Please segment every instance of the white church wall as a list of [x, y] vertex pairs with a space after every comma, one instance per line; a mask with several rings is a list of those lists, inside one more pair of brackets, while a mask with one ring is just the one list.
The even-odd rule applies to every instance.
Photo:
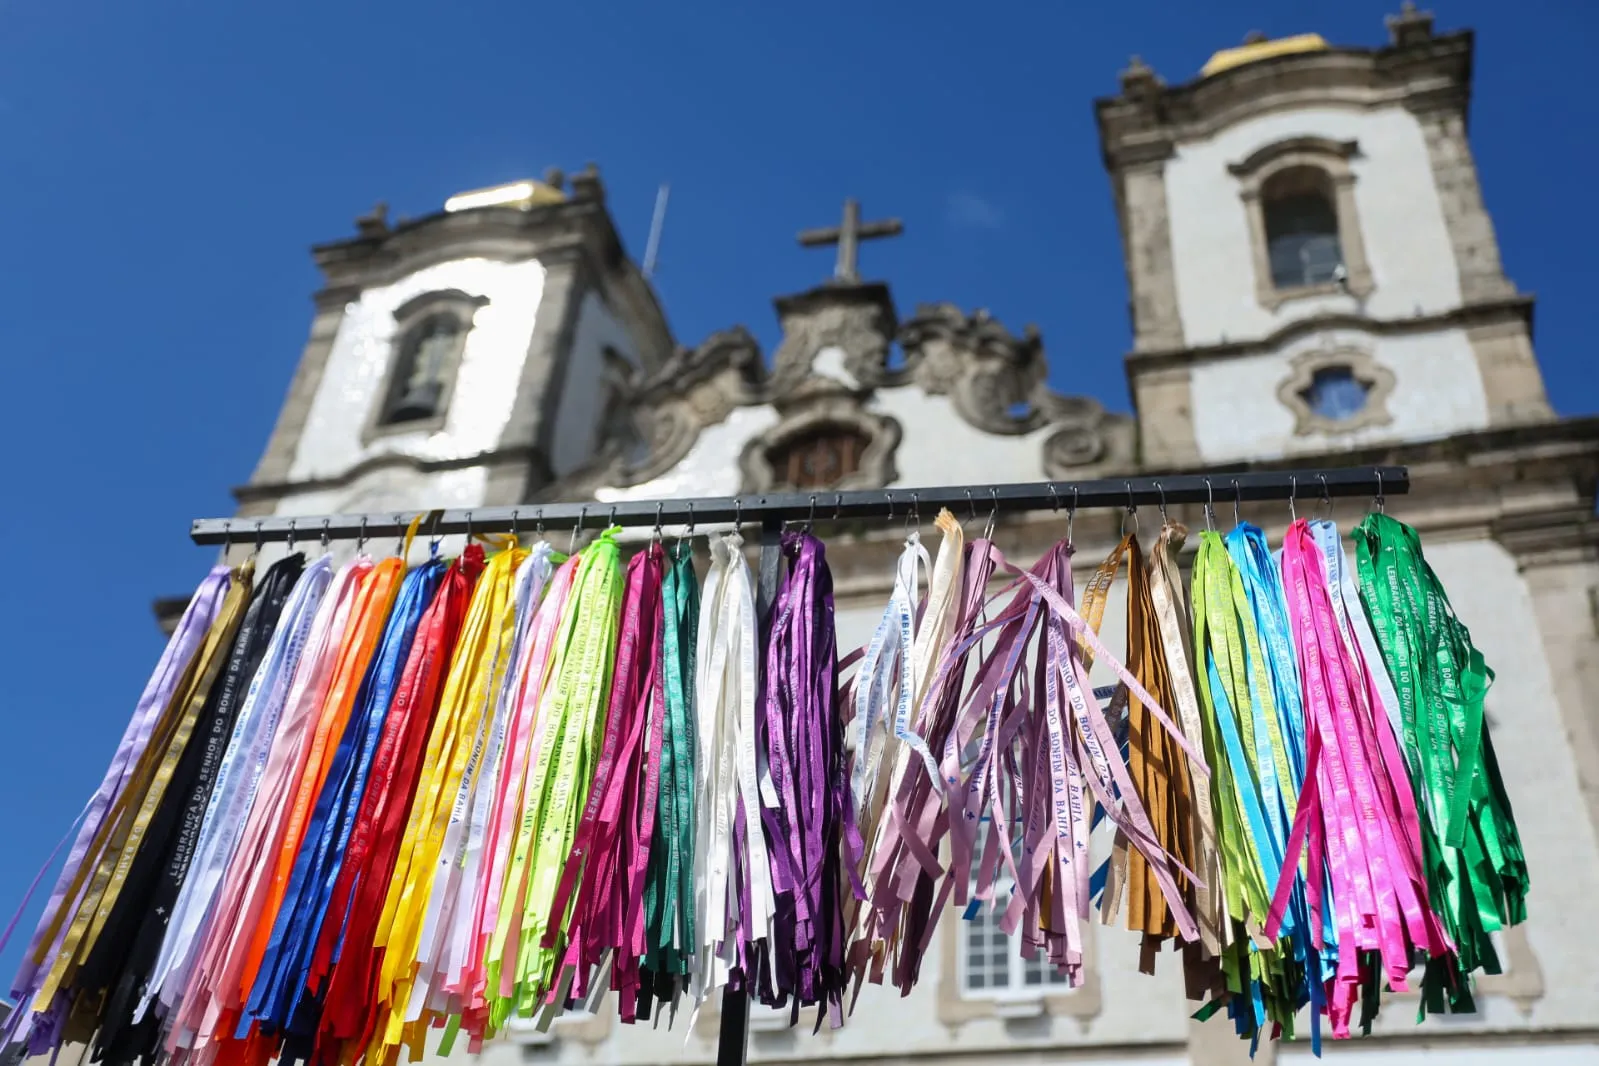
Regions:
[[668, 472], [648, 481], [622, 488], [604, 487], [595, 491], [596, 499], [602, 502], [623, 500], [710, 496], [730, 496], [738, 494], [740, 481], [737, 459], [744, 444], [776, 424], [779, 416], [768, 405], [737, 408], [722, 422], [704, 429], [683, 459]]
[[867, 409], [893, 416], [900, 424], [903, 436], [895, 457], [898, 477], [893, 485], [909, 487], [1041, 480], [1044, 476], [1042, 466], [1042, 439], [1051, 431], [1045, 428], [1026, 435], [1006, 436], [981, 431], [956, 412], [948, 396], [930, 395], [915, 385], [877, 391]]
[[[1398, 318], [1453, 309], [1461, 303], [1456, 263], [1418, 119], [1400, 106], [1371, 110], [1312, 108], [1268, 114], [1225, 129], [1208, 139], [1179, 146], [1165, 173], [1176, 289], [1185, 343], [1193, 347], [1267, 336], [1288, 322], [1330, 311], [1361, 312], [1373, 318]], [[1376, 287], [1362, 307], [1353, 297], [1340, 295], [1287, 300], [1275, 311], [1261, 306], [1256, 297], [1251, 236], [1238, 180], [1227, 169], [1258, 149], [1289, 138], [1309, 135], [1359, 143], [1359, 152], [1350, 160], [1361, 233]]]
[[[1214, 462], [1353, 449], [1376, 441], [1431, 439], [1488, 426], [1487, 399], [1477, 362], [1464, 330], [1447, 329], [1417, 335], [1376, 337], [1357, 331], [1333, 331], [1297, 340], [1276, 351], [1212, 361], [1193, 366], [1191, 380], [1194, 428], [1201, 459]], [[1391, 420], [1344, 433], [1296, 433], [1296, 415], [1278, 398], [1278, 386], [1290, 376], [1292, 359], [1302, 354], [1338, 350], [1370, 352], [1375, 362], [1395, 375], [1394, 389], [1385, 402]]]
[[591, 458], [605, 402], [603, 350], [609, 346], [636, 367], [638, 360], [632, 339], [597, 293], [591, 291], [583, 299], [565, 371], [560, 403], [557, 408], [555, 438], [552, 445], [551, 463], [556, 476], [566, 475]]
[[[466, 458], [494, 449], [510, 416], [516, 389], [506, 384], [516, 381], [530, 342], [546, 273], [536, 260], [508, 264], [484, 259], [465, 259], [429, 267], [392, 284], [367, 290], [349, 305], [330, 352], [320, 389], [313, 401], [290, 470], [290, 480], [310, 480], [339, 475], [361, 462], [387, 454], [402, 454], [430, 460]], [[394, 311], [413, 298], [431, 292], [454, 289], [489, 301], [477, 310], [464, 348], [444, 427], [435, 431], [384, 433], [364, 442], [374, 403], [381, 402], [382, 387], [393, 355], [395, 333]], [[431, 489], [419, 498], [435, 499]]]

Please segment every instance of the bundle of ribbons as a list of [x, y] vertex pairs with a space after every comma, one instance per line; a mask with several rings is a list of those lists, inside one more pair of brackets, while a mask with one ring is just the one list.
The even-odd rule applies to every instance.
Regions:
[[[1353, 531], [1354, 564], [1330, 521], [1295, 521], [1275, 554], [1254, 525], [1201, 533], [1188, 583], [1177, 563], [1187, 531], [1167, 522], [1147, 548], [1127, 534], [1077, 595], [1069, 540], [1023, 569], [943, 512], [935, 558], [909, 533], [881, 622], [867, 648], [839, 657], [825, 546], [808, 529], [783, 533], [776, 596], [763, 612], [738, 533], [713, 536], [708, 571], [697, 575], [690, 542], [653, 537], [626, 561], [614, 528], [574, 555], [492, 536], [410, 568], [397, 556], [218, 566], [201, 582], [147, 685], [102, 783], [88, 802], [21, 969], [5, 1037], [36, 1054], [81, 1042], [98, 1062], [394, 1064], [402, 1051], [477, 1047], [516, 1020], [539, 1028], [614, 991], [621, 1021], [672, 1019], [725, 989], [838, 1026], [868, 981], [910, 992], [942, 914], [997, 908], [996, 923], [1073, 984], [1084, 979], [1086, 921], [1127, 925], [1148, 972], [1168, 946], [1203, 1017], [1223, 1010], [1249, 1041], [1329, 1024], [1335, 1037], [1369, 1029], [1383, 992], [1419, 991], [1420, 1012], [1471, 1011], [1472, 974], [1498, 971], [1490, 934], [1524, 918], [1528, 873], [1483, 716], [1491, 675], [1408, 526], [1374, 512]], [[1113, 655], [1099, 629], [1116, 590], [1126, 590], [1125, 654]], [[1116, 680], [1108, 699], [1088, 683], [1096, 662]]]

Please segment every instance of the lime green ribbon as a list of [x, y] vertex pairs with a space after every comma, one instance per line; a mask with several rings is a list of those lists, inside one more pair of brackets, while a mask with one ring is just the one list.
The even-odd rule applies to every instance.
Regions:
[[1274, 851], [1262, 804], [1262, 772], [1287, 774], [1281, 732], [1261, 638], [1241, 575], [1219, 532], [1203, 531], [1193, 566], [1192, 589], [1194, 644], [1207, 761], [1212, 769], [1213, 799], [1226, 905], [1234, 927], [1224, 931], [1221, 964], [1229, 991], [1254, 1002], [1253, 1008], [1240, 1006], [1243, 1014], [1254, 1013], [1255, 1028], [1232, 1010], [1241, 1032], [1257, 1032], [1262, 1021], [1278, 1022], [1290, 1036], [1298, 1003], [1285, 964], [1288, 953], [1261, 933], [1269, 915], [1271, 891], [1265, 855]]
[[539, 718], [547, 718], [543, 742], [528, 781], [524, 819], [532, 819], [534, 846], [521, 928], [514, 1002], [519, 1015], [532, 1018], [549, 987], [555, 964], [565, 947], [560, 940], [548, 949], [542, 945], [548, 929], [565, 930], [568, 915], [550, 913], [587, 796], [605, 722], [624, 582], [614, 526], [581, 552], [571, 594], [560, 621], [549, 684], [541, 699]]

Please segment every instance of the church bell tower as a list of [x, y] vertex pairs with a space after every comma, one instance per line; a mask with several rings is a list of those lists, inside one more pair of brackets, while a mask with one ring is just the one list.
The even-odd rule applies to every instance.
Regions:
[[325, 514], [520, 503], [588, 461], [602, 438], [612, 381], [629, 373], [654, 371], [672, 353], [673, 340], [652, 289], [622, 248], [598, 173], [591, 167], [567, 181], [559, 174], [454, 196], [436, 214], [391, 224], [383, 207], [357, 221], [357, 235], [312, 249], [326, 284], [316, 295], [311, 333], [269, 443], [249, 483], [235, 490], [242, 517], [264, 514]]
[[1431, 16], [1408, 5], [1388, 20], [1389, 44], [1376, 50], [1333, 47], [1314, 33], [1272, 41], [1257, 36], [1212, 56], [1195, 81], [1169, 88], [1136, 56], [1121, 76], [1121, 94], [1096, 102], [1103, 157], [1111, 178], [1123, 240], [1134, 340], [1126, 365], [1147, 464], [1158, 467], [1213, 466], [1283, 456], [1325, 454], [1372, 445], [1435, 439], [1552, 418], [1531, 340], [1533, 303], [1504, 274], [1466, 133], [1473, 43], [1470, 31], [1436, 34]]

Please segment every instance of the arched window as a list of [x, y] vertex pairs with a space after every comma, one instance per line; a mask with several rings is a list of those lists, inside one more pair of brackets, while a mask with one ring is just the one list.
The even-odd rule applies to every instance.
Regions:
[[1339, 235], [1339, 223], [1332, 184], [1326, 172], [1314, 166], [1297, 166], [1280, 171], [1264, 183], [1261, 193], [1268, 256], [1273, 284], [1280, 290], [1325, 284], [1337, 280], [1344, 260]]
[[853, 428], [836, 425], [825, 425], [806, 431], [771, 448], [766, 454], [775, 480], [785, 486], [797, 489], [830, 488], [856, 472], [869, 441], [866, 435]]
[[402, 340], [382, 421], [385, 426], [433, 419], [442, 413], [449, 375], [465, 330], [458, 316], [449, 312], [441, 312], [427, 317], [407, 331]]

